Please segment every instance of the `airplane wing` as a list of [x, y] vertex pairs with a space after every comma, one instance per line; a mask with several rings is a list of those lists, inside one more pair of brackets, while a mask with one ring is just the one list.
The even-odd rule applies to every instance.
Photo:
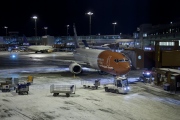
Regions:
[[66, 59], [67, 60], [63, 59], [58, 59], [46, 58], [32, 57], [31, 58], [36, 60], [40, 59], [38, 60], [42, 59], [52, 62], [60, 62], [61, 64], [68, 65], [72, 63], [76, 63], [81, 65], [84, 66], [88, 67], [89, 66], [90, 67], [88, 63], [84, 63], [83, 61], [79, 61], [68, 59], [70, 60]]

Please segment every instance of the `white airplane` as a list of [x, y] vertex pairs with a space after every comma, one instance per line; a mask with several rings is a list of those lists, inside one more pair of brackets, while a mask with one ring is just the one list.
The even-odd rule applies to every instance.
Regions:
[[48, 52], [53, 52], [53, 50], [54, 50], [52, 46], [46, 45], [31, 45], [26, 48], [33, 51], [35, 51], [35, 53], [39, 52], [44, 53], [48, 53], [46, 52], [50, 53]]
[[86, 40], [82, 40], [82, 41], [84, 44], [86, 49], [96, 49], [107, 50], [111, 50], [110, 47], [109, 47], [106, 45], [96, 46], [92, 46], [90, 47], [87, 42]]
[[35, 51], [35, 53], [39, 52], [43, 53], [52, 52], [54, 50], [52, 46], [46, 45], [30, 45], [25, 35], [23, 35], [23, 46], [19, 46], [22, 48], [28, 50]]
[[[76, 48], [74, 52], [74, 56], [75, 60], [80, 61], [82, 61], [87, 64], [91, 67], [98, 70], [100, 74], [107, 73], [117, 76], [125, 75], [129, 72], [131, 68], [130, 61], [124, 54], [115, 52], [108, 50], [92, 49], [88, 49], [80, 48], [77, 41], [77, 35], [75, 25], [73, 25], [74, 32], [75, 44]], [[76, 62], [72, 63], [71, 63], [69, 67], [70, 71], [71, 72], [75, 74], [80, 74], [82, 71], [82, 66]]]

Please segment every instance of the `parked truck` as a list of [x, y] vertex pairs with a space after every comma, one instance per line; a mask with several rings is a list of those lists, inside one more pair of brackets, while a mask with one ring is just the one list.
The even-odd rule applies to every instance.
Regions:
[[73, 85], [58, 85], [52, 84], [50, 87], [50, 93], [53, 93], [53, 96], [58, 96], [60, 92], [61, 93], [65, 93], [68, 98], [70, 95], [71, 94], [75, 94], [76, 87], [73, 83]]
[[104, 84], [104, 85], [105, 92], [120, 93], [124, 93], [122, 94], [127, 93], [128, 93], [130, 89], [128, 82], [128, 79], [124, 77], [118, 77], [114, 78], [114, 83], [110, 84]]

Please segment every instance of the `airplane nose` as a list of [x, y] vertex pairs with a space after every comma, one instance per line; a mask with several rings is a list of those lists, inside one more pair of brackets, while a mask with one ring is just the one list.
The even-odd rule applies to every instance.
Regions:
[[127, 74], [131, 69], [130, 64], [128, 62], [127, 64], [123, 66], [122, 71], [123, 74]]
[[129, 65], [128, 68], [125, 69], [125, 73], [128, 73], [130, 70], [131, 69]]

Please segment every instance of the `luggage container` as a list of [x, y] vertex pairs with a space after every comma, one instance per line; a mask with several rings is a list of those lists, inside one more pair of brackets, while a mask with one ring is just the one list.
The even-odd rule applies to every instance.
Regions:
[[19, 78], [14, 78], [13, 83], [15, 85], [17, 85], [19, 82]]
[[56, 85], [52, 84], [50, 87], [50, 93], [53, 93], [53, 96], [58, 96], [60, 92], [61, 93], [65, 93], [68, 98], [70, 95], [71, 94], [75, 94], [76, 86], [74, 85]]
[[2, 92], [10, 92], [10, 86], [7, 84], [3, 84], [2, 87]]
[[167, 91], [170, 91], [170, 84], [167, 83], [163, 85], [163, 89]]

